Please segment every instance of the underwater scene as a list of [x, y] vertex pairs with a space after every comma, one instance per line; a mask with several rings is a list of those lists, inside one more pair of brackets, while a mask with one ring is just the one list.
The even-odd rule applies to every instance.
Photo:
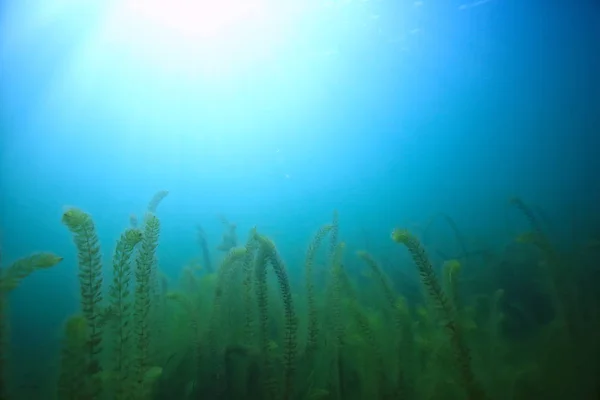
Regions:
[[0, 1], [0, 400], [438, 400], [600, 400], [600, 24], [600, 4], [592, 1], [523, 2], [511, 0], [108, 0], [100, 3], [69, 0]]

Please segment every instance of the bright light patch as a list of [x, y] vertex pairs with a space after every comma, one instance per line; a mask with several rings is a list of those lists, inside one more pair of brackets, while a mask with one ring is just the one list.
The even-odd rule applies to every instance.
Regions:
[[179, 34], [183, 40], [197, 40], [217, 38], [221, 35], [226, 35], [235, 31], [237, 25], [247, 23], [253, 20], [264, 18], [265, 5], [263, 0], [150, 0], [142, 1], [130, 0], [124, 4], [124, 11], [129, 12], [131, 17], [143, 19], [161, 29]]
[[109, 46], [126, 51], [127, 55], [135, 57], [167, 72], [186, 73], [197, 75], [218, 71], [222, 73], [249, 67], [264, 61], [270, 57], [278, 44], [284, 39], [283, 29], [289, 25], [294, 17], [289, 9], [269, 3], [269, 0], [125, 0], [116, 2], [108, 12], [102, 28], [103, 41]]

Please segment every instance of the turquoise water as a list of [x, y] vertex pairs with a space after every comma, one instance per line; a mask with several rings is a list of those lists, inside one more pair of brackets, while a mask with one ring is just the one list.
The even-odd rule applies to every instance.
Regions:
[[[71, 233], [60, 219], [73, 206], [92, 217], [101, 248], [102, 310], [109, 304], [115, 246], [134, 214], [143, 231], [150, 198], [162, 189], [169, 192], [155, 211], [161, 225], [158, 246], [152, 256], [151, 359], [132, 380], [139, 398], [268, 398], [266, 386], [231, 383], [253, 370], [255, 382], [269, 382], [265, 359], [283, 372], [285, 320], [275, 274], [269, 269], [269, 332], [259, 331], [255, 285], [250, 297], [242, 297], [242, 278], [221, 284], [226, 249], [258, 244], [250, 265], [259, 267], [261, 242], [250, 233], [253, 228], [274, 243], [289, 278], [297, 324], [294, 389], [286, 393], [283, 374], [273, 375], [281, 398], [452, 398], [598, 398], [600, 343], [588, 334], [600, 327], [597, 292], [599, 244], [598, 134], [600, 125], [600, 8], [592, 2], [449, 1], [445, 2], [370, 0], [284, 2], [128, 1], [91, 4], [65, 0], [20, 2], [8, 0], [0, 4], [0, 243], [5, 283], [13, 262], [38, 252], [52, 252], [63, 259], [56, 266], [34, 272], [14, 288], [3, 285], [1, 399], [118, 398], [112, 364], [114, 313], [108, 312], [98, 370], [81, 378], [85, 386], [98, 377], [103, 394], [59, 395], [66, 320], [81, 313], [82, 265]], [[395, 227], [409, 230], [422, 244], [448, 298], [458, 290], [462, 300], [453, 305], [452, 318], [440, 313], [408, 251], [389, 237]], [[320, 227], [331, 222], [335, 211], [339, 217], [339, 235], [328, 234], [318, 249], [313, 273], [320, 331], [317, 362], [306, 355], [309, 316], [306, 267], [308, 246]], [[470, 391], [457, 367], [456, 352], [446, 324], [451, 318], [471, 353], [470, 367], [485, 396]], [[396, 300], [407, 304], [402, 325], [412, 333], [399, 333], [376, 273], [354, 253], [360, 249], [372, 254]], [[459, 289], [454, 289], [443, 265], [453, 258], [460, 262]], [[255, 343], [239, 333], [251, 300]], [[141, 244], [132, 256], [131, 291], [136, 289]], [[160, 369], [159, 377], [147, 384], [142, 380], [151, 367]], [[547, 366], [551, 363], [582, 372], [575, 377]], [[212, 311], [222, 290], [227, 311]], [[178, 295], [195, 306], [194, 312], [182, 311]], [[360, 359], [358, 354], [383, 354], [383, 361]], [[182, 321], [192, 319], [200, 327], [192, 334]], [[234, 223], [235, 241], [219, 250], [225, 234], [230, 240]], [[335, 338], [343, 328], [350, 339], [340, 345]], [[402, 369], [406, 371], [406, 390], [400, 394]], [[555, 349], [556, 358], [545, 358], [543, 348]], [[409, 357], [392, 356], [401, 344]], [[353, 288], [340, 289], [343, 274]], [[493, 357], [485, 351], [502, 347]]]

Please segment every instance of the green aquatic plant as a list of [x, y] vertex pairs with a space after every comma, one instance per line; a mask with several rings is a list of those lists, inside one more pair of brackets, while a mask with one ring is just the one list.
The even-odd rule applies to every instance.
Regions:
[[202, 226], [198, 224], [196, 227], [197, 235], [197, 240], [202, 253], [203, 260], [204, 266], [209, 273], [214, 273], [211, 259], [207, 236]]
[[462, 268], [461, 263], [457, 260], [449, 260], [444, 263], [443, 267], [444, 279], [444, 287], [449, 296], [449, 300], [451, 303], [453, 308], [458, 312], [461, 307], [460, 305], [459, 280], [459, 275]]
[[329, 253], [330, 261], [329, 259], [330, 264], [333, 263], [338, 242], [339, 234], [339, 213], [335, 210], [334, 210], [330, 227], [330, 234]]
[[86, 344], [87, 356], [87, 365], [86, 370], [89, 376], [89, 390], [88, 394], [93, 400], [102, 397], [102, 391], [100, 355], [102, 348], [103, 333], [102, 320], [103, 311], [101, 304], [103, 298], [102, 289], [103, 279], [100, 246], [94, 223], [90, 215], [77, 208], [70, 208], [62, 215], [62, 221], [72, 233], [78, 254], [78, 259], [81, 309], [87, 324], [87, 340]]
[[258, 308], [258, 318], [259, 344], [262, 354], [262, 363], [263, 383], [266, 396], [273, 400], [278, 398], [278, 389], [275, 374], [272, 355], [270, 353], [272, 349], [270, 345], [269, 326], [269, 308], [268, 297], [267, 274], [267, 269], [269, 258], [269, 251], [266, 246], [260, 245], [256, 258], [255, 271], [256, 280], [255, 285], [255, 292]]
[[365, 344], [369, 347], [369, 352], [375, 363], [374, 371], [379, 395], [378, 398], [389, 398], [390, 395], [388, 387], [386, 366], [384, 360], [384, 354], [371, 322], [364, 311], [361, 305], [354, 289], [345, 271], [341, 266], [341, 263], [337, 263], [334, 279], [338, 281], [337, 285], [339, 289], [345, 296], [345, 304], [348, 309], [351, 318]]
[[333, 257], [330, 269], [330, 296], [329, 309], [330, 307], [335, 339], [335, 343], [338, 348], [343, 348], [345, 344], [346, 331], [345, 322], [343, 318], [342, 305], [342, 300], [343, 284], [342, 280], [343, 266], [342, 267], [344, 252], [347, 245], [343, 242], [337, 244]]
[[75, 400], [87, 398], [90, 396], [88, 385], [86, 350], [88, 339], [88, 323], [86, 319], [83, 315], [74, 315], [67, 320], [64, 327], [64, 336], [62, 340], [60, 363], [60, 373], [57, 388], [57, 395], [60, 400]]
[[[516, 196], [510, 200], [510, 204], [518, 209], [529, 223], [531, 231], [520, 235], [516, 240], [522, 244], [535, 246], [539, 251], [541, 260], [538, 264], [537, 276], [544, 284], [547, 292], [552, 299], [556, 315], [553, 326], [549, 328], [552, 333], [550, 344], [557, 349], [549, 360], [543, 362], [547, 375], [562, 375], [562, 382], [572, 382], [579, 380], [579, 387], [564, 388], [565, 396], [574, 398], [584, 396], [593, 391], [600, 391], [600, 387], [595, 387], [598, 373], [588, 373], [590, 366], [597, 369], [599, 364], [596, 360], [600, 359], [600, 342], [595, 335], [589, 335], [590, 330], [597, 330], [597, 319], [594, 315], [598, 307], [598, 299], [588, 295], [590, 289], [585, 289], [584, 278], [587, 274], [576, 260], [558, 249], [546, 233], [538, 216], [532, 207]], [[586, 310], [595, 310], [590, 313]]]
[[8, 396], [6, 386], [6, 363], [5, 354], [7, 343], [9, 343], [8, 334], [5, 320], [7, 311], [6, 310], [6, 301], [7, 303], [6, 295], [0, 291], [0, 400], [7, 400]]
[[215, 386], [218, 391], [222, 391], [222, 383], [220, 378], [222, 375], [223, 361], [221, 357], [218, 336], [223, 330], [222, 318], [224, 314], [223, 307], [224, 296], [235, 272], [236, 266], [245, 259], [246, 251], [246, 247], [237, 247], [229, 250], [222, 261], [217, 271], [216, 285], [215, 287], [211, 313], [209, 319], [207, 338], [207, 342], [211, 361], [212, 359], [215, 379]]
[[167, 299], [176, 303], [179, 304], [184, 311], [184, 317], [188, 320], [187, 324], [189, 328], [192, 339], [193, 355], [193, 366], [195, 369], [194, 377], [194, 382], [197, 380], [201, 373], [202, 369], [202, 362], [204, 361], [202, 340], [201, 333], [201, 326], [199, 318], [200, 311], [187, 294], [176, 292], [170, 292], [165, 295]]
[[410, 340], [410, 335], [406, 334], [404, 309], [399, 304], [398, 296], [394, 292], [390, 284], [389, 279], [381, 269], [379, 265], [371, 255], [364, 251], [358, 251], [357, 256], [367, 264], [383, 295], [386, 301], [388, 309], [391, 311], [395, 329], [396, 343], [395, 342], [396, 349], [395, 350], [398, 355], [398, 364], [397, 381], [395, 393], [396, 397], [406, 397], [409, 391], [404, 369], [403, 360], [406, 356], [402, 342]]
[[112, 352], [113, 350], [112, 370], [114, 385], [114, 400], [128, 399], [132, 396], [130, 380], [131, 368], [131, 353], [129, 349], [132, 337], [131, 326], [131, 306], [130, 302], [131, 260], [135, 249], [143, 236], [141, 230], [129, 228], [122, 234], [117, 244], [113, 259], [113, 281], [109, 289], [110, 303], [113, 316], [112, 326], [114, 331]]
[[9, 293], [18, 287], [22, 281], [36, 271], [50, 268], [61, 262], [64, 259], [52, 253], [38, 253], [20, 259], [11, 264], [8, 268], [4, 269], [0, 267], [0, 400], [4, 400], [8, 399], [5, 380], [6, 378], [5, 350], [10, 342], [6, 325], [6, 321], [8, 312], [8, 299]]
[[319, 326], [318, 315], [314, 285], [313, 270], [316, 254], [325, 236], [333, 230], [333, 225], [325, 225], [318, 230], [310, 243], [306, 253], [305, 266], [305, 278], [308, 312], [307, 341], [305, 350], [308, 356], [312, 356], [318, 345], [319, 333]]
[[147, 213], [155, 214], [158, 207], [163, 200], [168, 196], [169, 192], [169, 191], [165, 190], [161, 190], [154, 194], [147, 207]]
[[137, 256], [134, 272], [135, 280], [135, 286], [133, 315], [135, 335], [135, 359], [134, 378], [137, 398], [144, 399], [149, 397], [151, 388], [146, 377], [147, 373], [153, 367], [150, 353], [151, 339], [151, 316], [150, 311], [152, 306], [151, 287], [152, 270], [156, 267], [156, 252], [160, 231], [160, 222], [154, 214], [148, 213], [145, 218], [143, 236]]
[[407, 248], [413, 259], [417, 267], [422, 282], [446, 329], [455, 353], [463, 386], [467, 395], [469, 400], [481, 400], [486, 398], [485, 393], [477, 381], [472, 369], [470, 352], [465, 342], [461, 328], [457, 320], [456, 314], [452, 303], [447, 297], [443, 290], [439, 281], [434, 272], [433, 267], [424, 249], [418, 239], [406, 230], [396, 229], [392, 233], [392, 241], [403, 244]]
[[233, 248], [237, 246], [237, 234], [236, 230], [238, 225], [231, 223], [226, 219], [224, 215], [219, 215], [220, 219], [222, 224], [223, 224], [224, 230], [221, 243], [216, 247], [220, 251], [226, 252]]
[[296, 367], [297, 341], [297, 322], [290, 284], [286, 268], [273, 242], [268, 238], [257, 233], [255, 237], [259, 246], [256, 261], [256, 294], [259, 311], [259, 326], [260, 346], [263, 353], [263, 368], [265, 388], [268, 394], [275, 400], [279, 395], [279, 388], [275, 377], [271, 352], [272, 348], [269, 336], [269, 314], [267, 284], [267, 267], [270, 265], [276, 276], [284, 310], [284, 332], [283, 355], [284, 377], [282, 398], [286, 400], [291, 399], [294, 394], [294, 375]]
[[340, 398], [346, 397], [346, 369], [343, 355], [347, 344], [347, 323], [344, 318], [343, 307], [343, 259], [346, 246], [345, 242], [340, 242], [336, 246], [331, 259], [332, 259], [329, 272], [330, 276], [328, 291], [328, 299], [327, 304], [330, 320], [329, 326], [332, 331], [333, 341], [333, 348], [335, 363], [335, 383], [332, 385]]
[[461, 252], [457, 258], [466, 264], [469, 253], [465, 241], [464, 237], [462, 234], [453, 218], [451, 218], [448, 214], [444, 213], [438, 213], [430, 218], [425, 227], [422, 234], [424, 239], [427, 236], [430, 230], [436, 220], [440, 219], [444, 220], [451, 229], [460, 248]]
[[64, 259], [52, 253], [39, 253], [17, 260], [4, 270], [0, 270], [0, 293], [6, 294], [18, 287], [22, 280], [26, 278], [34, 272], [38, 270], [51, 268], [61, 262]]
[[[407, 262], [391, 259], [387, 251], [397, 251], [396, 246], [371, 246], [372, 253], [358, 251], [355, 258], [340, 233], [337, 212], [331, 222], [316, 230], [304, 252], [286, 247], [285, 252], [299, 255], [285, 264], [274, 242], [252, 228], [244, 245], [222, 254], [213, 274], [196, 260], [181, 268], [179, 287], [171, 288], [159, 283], [158, 245], [161, 223], [150, 213], [138, 229], [126, 229], [118, 240], [112, 261], [112, 273], [104, 301], [90, 294], [103, 287], [99, 247], [90, 216], [70, 209], [63, 219], [71, 231], [78, 248], [80, 285], [84, 286], [86, 310], [95, 309], [93, 324], [84, 311], [70, 317], [63, 326], [57, 386], [31, 389], [14, 381], [0, 381], [0, 392], [10, 385], [11, 400], [36, 398], [81, 399], [125, 399], [140, 400], [213, 398], [259, 400], [465, 399], [597, 398], [591, 377], [596, 376], [598, 345], [593, 334], [582, 335], [583, 328], [595, 333], [594, 306], [580, 301], [598, 301], [592, 291], [579, 299], [559, 278], [560, 288], [570, 296], [555, 298], [570, 314], [578, 308], [589, 320], [577, 317], [577, 341], [568, 340], [563, 320], [553, 313], [542, 322], [535, 319], [537, 297], [523, 289], [523, 302], [530, 301], [533, 305], [513, 304], [509, 284], [524, 288], [510, 272], [519, 267], [535, 269], [532, 279], [549, 280], [554, 272], [576, 274], [579, 268], [566, 250], [566, 243], [546, 248], [536, 227], [492, 258], [471, 258], [469, 268], [457, 260], [446, 260], [439, 270], [430, 260], [422, 243], [408, 231], [394, 230], [393, 239], [407, 248], [417, 271], [423, 294], [408, 287], [410, 274], [399, 272]], [[36, 256], [17, 271], [1, 271], [0, 288], [6, 295], [31, 272], [48, 267], [61, 257]], [[538, 325], [525, 336], [506, 333], [504, 314], [518, 306], [528, 307], [528, 314], [517, 321]], [[487, 277], [487, 285], [474, 284], [473, 274]], [[104, 335], [101, 342], [91, 341], [93, 328]], [[577, 288], [584, 291], [593, 286], [592, 282]], [[503, 274], [504, 281], [494, 280], [496, 273]], [[17, 369], [17, 379], [26, 380]]]
[[254, 279], [254, 261], [258, 245], [258, 244], [255, 238], [256, 230], [254, 227], [249, 233], [245, 248], [245, 252], [242, 266], [243, 276], [242, 280], [244, 308], [244, 343], [248, 346], [254, 345], [255, 312], [254, 307], [255, 304], [252, 291]]

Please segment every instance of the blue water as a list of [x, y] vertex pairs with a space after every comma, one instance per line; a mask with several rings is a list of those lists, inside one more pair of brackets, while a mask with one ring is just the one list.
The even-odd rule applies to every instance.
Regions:
[[500, 247], [527, 224], [519, 215], [507, 209], [508, 199], [516, 195], [544, 209], [551, 218], [555, 235], [571, 238], [574, 230], [594, 230], [587, 223], [597, 217], [600, 200], [599, 168], [600, 98], [600, 6], [592, 1], [527, 2], [510, 0], [397, 2], [388, 0], [315, 2], [284, 24], [271, 26], [269, 46], [261, 47], [251, 42], [256, 25], [234, 36], [219, 60], [185, 58], [194, 44], [172, 43], [173, 53], [152, 53], [171, 33], [158, 30], [146, 42], [130, 40], [127, 45], [100, 39], [112, 1], [92, 7], [86, 2], [5, 0], [0, 6], [0, 228], [3, 265], [36, 251], [52, 251], [66, 258], [57, 268], [32, 275], [12, 297], [14, 353], [26, 360], [42, 359], [51, 366], [64, 318], [77, 310], [76, 254], [68, 230], [59, 222], [65, 206], [77, 206], [93, 215], [107, 263], [131, 213], [141, 217], [151, 196], [160, 189], [170, 190], [158, 211], [162, 226], [159, 256], [161, 268], [175, 283], [183, 265], [201, 254], [196, 241], [196, 225], [201, 223], [216, 247], [222, 231], [218, 213], [236, 223], [241, 242], [253, 226], [273, 238], [292, 272], [301, 267], [307, 243], [318, 227], [330, 220], [334, 209], [339, 210], [341, 237], [352, 248], [364, 247], [367, 231], [373, 253], [394, 251], [388, 235], [396, 225], [417, 231], [437, 212], [449, 213], [473, 243]]

